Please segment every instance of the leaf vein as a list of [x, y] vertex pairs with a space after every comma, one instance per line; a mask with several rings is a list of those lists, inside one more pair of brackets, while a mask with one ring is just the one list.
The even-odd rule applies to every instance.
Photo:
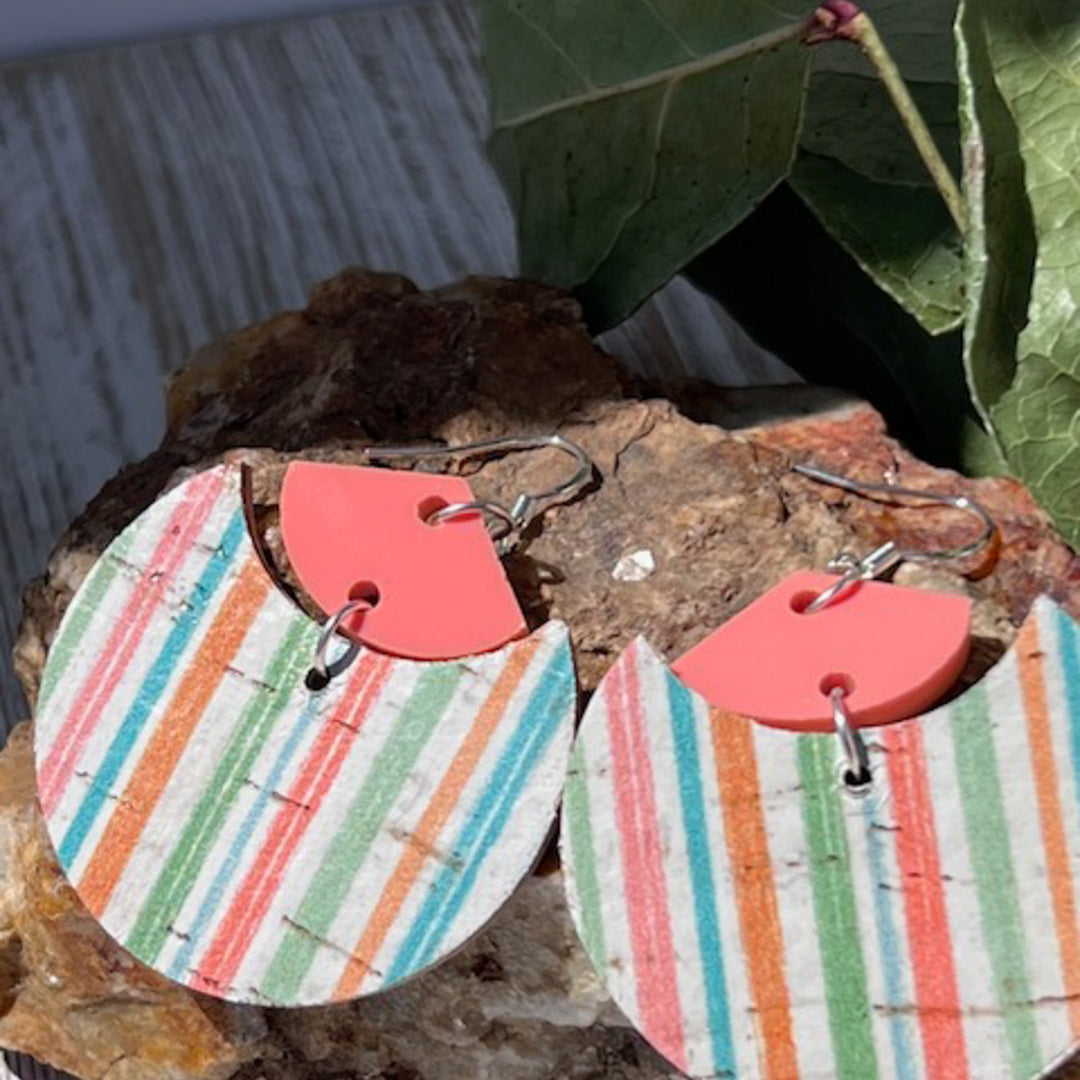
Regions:
[[658, 109], [653, 141], [653, 149], [651, 157], [651, 168], [648, 182], [645, 186], [641, 196], [632, 207], [628, 208], [614, 233], [610, 243], [597, 259], [586, 279], [593, 277], [597, 271], [607, 260], [618, 245], [631, 221], [637, 216], [648, 203], [655, 191], [658, 169], [659, 156], [669, 107], [676, 83], [672, 82], [667, 85]]
[[1080, 78], [1066, 68], [1060, 67], [1051, 56], [1046, 53], [1032, 35], [1025, 30], [1023, 36], [1033, 52], [1045, 65], [1048, 71], [1058, 76], [1063, 82], [1072, 84], [1080, 90]]
[[640, 0], [643, 6], [649, 10], [657, 21], [669, 34], [690, 58], [700, 58], [701, 53], [691, 47], [682, 36], [677, 29], [656, 5], [653, 0]]
[[595, 91], [597, 88], [589, 76], [558, 41], [553, 37], [547, 29], [538, 23], [519, 6], [515, 4], [509, 8], [517, 17], [557, 54], [578, 77], [589, 91]]
[[810, 26], [805, 19], [756, 36], [727, 48], [635, 78], [600, 87], [589, 84], [590, 89], [584, 93], [560, 99], [501, 121], [495, 126], [495, 131], [519, 128], [558, 113], [583, 107], [628, 94], [668, 84], [676, 84], [692, 76], [705, 73], [749, 56], [765, 52], [802, 37]]

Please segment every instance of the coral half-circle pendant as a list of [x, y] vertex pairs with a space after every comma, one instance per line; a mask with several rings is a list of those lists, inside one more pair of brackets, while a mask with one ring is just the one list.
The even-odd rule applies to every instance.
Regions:
[[954, 701], [916, 719], [864, 731], [874, 771], [870, 795], [860, 798], [842, 789], [835, 736], [780, 730], [710, 708], [640, 639], [623, 653], [592, 699], [575, 744], [564, 802], [561, 843], [572, 918], [593, 964], [617, 1004], [646, 1039], [681, 1071], [695, 1078], [893, 1080], [1033, 1080], [1080, 1043], [1080, 631], [1059, 608], [1042, 598], [1034, 606], [1013, 648], [983, 680]]
[[90, 912], [137, 959], [180, 983], [232, 1001], [278, 1005], [318, 1004], [360, 996], [390, 986], [447, 956], [484, 925], [534, 865], [555, 817], [572, 736], [576, 694], [567, 630], [557, 622], [493, 652], [456, 661], [418, 662], [358, 648], [349, 666], [317, 694], [303, 684], [321, 629], [276, 588], [246, 532], [238, 469], [223, 465], [190, 478], [149, 508], [109, 546], [74, 597], [51, 649], [37, 706], [35, 750], [40, 805], [63, 870]]

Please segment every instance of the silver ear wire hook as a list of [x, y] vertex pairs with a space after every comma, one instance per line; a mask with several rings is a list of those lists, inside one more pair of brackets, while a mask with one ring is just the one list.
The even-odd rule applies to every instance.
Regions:
[[455, 446], [400, 445], [365, 448], [362, 452], [367, 457], [378, 459], [440, 457], [463, 458], [494, 456], [514, 452], [551, 448], [563, 451], [576, 461], [577, 469], [569, 479], [555, 487], [541, 492], [519, 494], [509, 506], [489, 500], [478, 500], [447, 505], [433, 512], [428, 521], [441, 522], [468, 513], [482, 513], [498, 520], [504, 529], [492, 536], [500, 555], [507, 554], [532, 521], [551, 506], [569, 501], [582, 491], [593, 478], [593, 462], [580, 446], [558, 434], [539, 436], [507, 436]]
[[955, 548], [932, 551], [901, 549], [891, 540], [860, 559], [847, 554], [838, 555], [829, 565], [830, 570], [843, 571], [842, 576], [804, 608], [804, 613], [812, 614], [821, 610], [857, 581], [878, 578], [903, 561], [935, 562], [960, 559], [976, 554], [992, 541], [997, 531], [995, 521], [980, 504], [966, 496], [914, 489], [892, 484], [853, 480], [811, 465], [795, 464], [793, 470], [819, 482], [870, 497], [885, 497], [880, 500], [903, 506], [901, 499], [912, 499], [952, 507], [970, 513], [982, 523], [983, 529], [973, 541]]

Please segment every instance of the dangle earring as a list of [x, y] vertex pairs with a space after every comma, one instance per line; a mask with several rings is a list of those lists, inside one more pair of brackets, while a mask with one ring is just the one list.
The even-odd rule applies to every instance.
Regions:
[[228, 463], [197, 474], [155, 502], [112, 542], [74, 596], [50, 650], [36, 711], [35, 753], [40, 806], [62, 868], [91, 914], [137, 959], [178, 982], [231, 1001], [276, 1005], [318, 1004], [360, 996], [392, 985], [442, 960], [485, 924], [534, 865], [556, 817], [576, 713], [576, 687], [567, 627], [552, 621], [530, 634], [500, 562], [540, 512], [579, 494], [592, 478], [592, 462], [575, 443], [553, 437], [495, 439], [466, 446], [371, 448], [368, 458], [475, 457], [554, 447], [574, 459], [574, 475], [552, 491], [522, 495], [510, 506], [476, 500], [464, 479], [385, 468], [294, 462], [285, 473], [280, 503], [284, 547], [300, 582], [329, 616], [322, 629], [280, 590], [249, 532], [248, 470]]
[[967, 651], [969, 601], [870, 580], [902, 560], [972, 555], [996, 535], [986, 511], [967, 499], [851, 481], [804, 467], [811, 478], [892, 501], [912, 496], [972, 512], [984, 526], [978, 540], [958, 550], [934, 553], [902, 551], [890, 543], [864, 559], [841, 558], [838, 575], [795, 573], [669, 667], [642, 639], [631, 644], [608, 673], [586, 710], [573, 751], [562, 813], [561, 848], [572, 918], [593, 964], [617, 1004], [654, 1048], [691, 1077], [779, 1080], [813, 1076], [860, 1080], [983, 1080], [994, 1075], [1034, 1080], [1080, 1042], [1080, 813], [1080, 628], [1047, 598], [1037, 600], [1010, 651], [976, 686], [922, 716], [958, 674]]

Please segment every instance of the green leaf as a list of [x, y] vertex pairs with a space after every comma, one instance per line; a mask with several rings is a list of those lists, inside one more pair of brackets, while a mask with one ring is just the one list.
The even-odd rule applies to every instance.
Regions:
[[[933, 184], [895, 107], [874, 71], [864, 75], [819, 70], [811, 78], [801, 146], [805, 152], [834, 159], [874, 183], [931, 189]], [[959, 140], [955, 67], [952, 63], [940, 83], [909, 83], [909, 88], [922, 116], [951, 167], [959, 174]], [[857, 53], [855, 46], [847, 43], [846, 48]]]
[[[963, 317], [963, 267], [960, 235], [876, 72], [853, 44], [838, 42], [819, 47], [815, 56], [799, 156], [790, 182], [834, 237], [848, 249], [867, 273], [930, 332], [940, 333], [959, 327]], [[956, 72], [952, 43], [952, 19], [956, 0], [868, 0], [860, 6], [872, 17], [946, 161], [959, 173]]]
[[1073, 0], [966, 0], [958, 20], [964, 130], [965, 181], [971, 216], [965, 360], [975, 398], [1012, 471], [1026, 483], [1073, 546], [1080, 546], [1080, 156], [1080, 11]]
[[690, 0], [479, 0], [493, 107], [492, 155], [517, 213], [522, 273], [578, 293], [595, 330], [616, 325], [687, 263], [745, 217], [788, 174], [795, 154], [809, 53], [800, 41], [814, 5], [806, 0], [724, 0], [724, 4]]
[[817, 215], [833, 237], [841, 242], [886, 293], [912, 313], [929, 332], [936, 334], [955, 329], [963, 319], [963, 262], [959, 236], [947, 209], [936, 189], [871, 181], [837, 161], [804, 153], [797, 161], [791, 180], [793, 187]]
[[964, 378], [960, 333], [930, 336], [913, 317], [881, 291], [846, 252], [833, 241], [817, 219], [787, 185], [780, 186], [758, 210], [687, 268], [689, 277], [723, 304], [760, 344], [778, 354], [811, 382], [844, 387], [875, 403], [895, 433], [926, 459], [953, 466], [974, 454], [986, 455], [985, 440], [972, 413]]

